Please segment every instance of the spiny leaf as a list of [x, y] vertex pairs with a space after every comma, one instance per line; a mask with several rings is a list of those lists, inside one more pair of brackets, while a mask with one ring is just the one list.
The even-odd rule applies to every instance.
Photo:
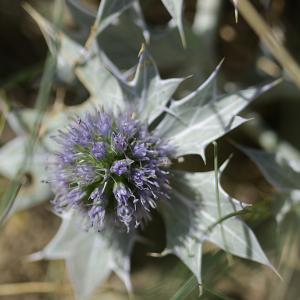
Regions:
[[88, 235], [91, 234], [84, 232], [80, 226], [80, 220], [75, 216], [74, 218], [72, 213], [68, 213], [63, 215], [62, 221], [61, 225], [55, 235], [52, 239], [43, 250], [31, 256], [34, 259], [39, 259], [43, 258], [50, 259], [62, 259], [66, 257], [70, 256], [77, 243], [78, 243]]
[[183, 79], [181, 78], [162, 80], [155, 64], [152, 58], [144, 46], [143, 45], [139, 55], [140, 57], [135, 76], [131, 82], [127, 83], [121, 82], [124, 93], [129, 103], [133, 103], [138, 108], [137, 110], [141, 112], [141, 117], [150, 123], [164, 111], [167, 104], [170, 100], [175, 91]]
[[[166, 221], [167, 239], [167, 247], [165, 253], [172, 253], [178, 256], [191, 270], [195, 275], [199, 282], [201, 281], [201, 272], [198, 267], [201, 265], [198, 262], [191, 266], [191, 258], [199, 260], [202, 243], [206, 240], [214, 243], [226, 251], [235, 255], [261, 263], [273, 268], [264, 253], [251, 229], [241, 220], [237, 218], [231, 218], [216, 226], [211, 226], [218, 223], [218, 207], [216, 201], [214, 177], [214, 172], [196, 173], [184, 173], [178, 172], [174, 177], [174, 181], [172, 185], [174, 189], [171, 196], [172, 201], [172, 205], [162, 205], [161, 209]], [[221, 188], [220, 193], [220, 197], [222, 216], [226, 216], [242, 209], [241, 204], [236, 200], [230, 198]]]
[[69, 272], [70, 278], [75, 290], [77, 296], [79, 300], [89, 299], [94, 290], [108, 277], [111, 271], [109, 264], [110, 251], [106, 247], [105, 242], [99, 238], [93, 237], [88, 235], [76, 243], [75, 248], [66, 259], [67, 267]]
[[[200, 93], [201, 87], [198, 94], [197, 91], [193, 97], [188, 96], [178, 101], [173, 101], [170, 107], [167, 111], [167, 114], [160, 124], [157, 129], [161, 136], [170, 139], [170, 142], [176, 147], [178, 155], [195, 154], [199, 154], [203, 155], [205, 149], [208, 144], [247, 121], [236, 115], [252, 101], [262, 93], [269, 89], [275, 84], [271, 84], [263, 87], [255, 87], [240, 91], [230, 95], [221, 96], [214, 99], [214, 95], [211, 95], [211, 101], [203, 100]], [[215, 80], [213, 76], [208, 80]], [[208, 81], [204, 85], [209, 86]], [[208, 104], [201, 106], [204, 103]]]
[[186, 237], [185, 241], [182, 243], [175, 244], [171, 247], [168, 243], [168, 248], [170, 247], [171, 248], [163, 252], [163, 254], [166, 254], [171, 253], [175, 255], [180, 258], [182, 262], [186, 265], [196, 278], [198, 282], [201, 282], [201, 278], [202, 256], [202, 243], [192, 238], [188, 237]]
[[123, 98], [121, 89], [117, 80], [106, 67], [101, 60], [100, 50], [96, 47], [94, 47], [88, 51], [83, 47], [69, 38], [63, 32], [56, 33], [50, 23], [31, 7], [27, 8], [27, 9], [31, 15], [40, 27], [44, 35], [50, 49], [53, 49], [54, 40], [60, 44], [60, 48], [57, 56], [68, 64], [91, 94], [90, 101], [89, 103], [84, 105], [90, 105], [90, 102], [94, 102], [94, 104], [100, 104], [109, 110], [124, 107]]
[[213, 72], [204, 83], [199, 86], [195, 91], [190, 93], [186, 97], [181, 100], [181, 105], [184, 105], [184, 103], [193, 107], [202, 106], [204, 106], [217, 99], [217, 78], [218, 74], [223, 62], [223, 60], [222, 60]]
[[73, 283], [77, 297], [81, 300], [86, 299], [90, 296], [100, 283], [104, 281], [109, 275], [111, 271], [109, 264], [110, 254], [105, 245], [105, 241], [92, 232], [86, 232], [80, 228], [80, 220], [71, 213], [64, 216], [61, 226], [55, 236], [45, 248], [40, 252], [34, 254], [29, 257], [33, 260], [44, 259], [66, 259], [68, 269], [71, 281]]
[[87, 232], [83, 230], [80, 217], [74, 213], [68, 213], [63, 216], [63, 222], [58, 232], [49, 244], [41, 251], [31, 256], [31, 259], [66, 259], [67, 265], [71, 280], [74, 286], [78, 299], [88, 299], [93, 292], [110, 274], [112, 270], [117, 274], [124, 283], [127, 289], [131, 292], [131, 283], [129, 274], [130, 270], [130, 255], [135, 237], [121, 234], [117, 232], [112, 232], [108, 235], [101, 233], [91, 231]]
[[175, 23], [178, 28], [183, 45], [186, 46], [186, 42], [184, 32], [182, 20], [183, 10], [183, 0], [162, 0], [163, 3], [166, 8], [170, 14]]

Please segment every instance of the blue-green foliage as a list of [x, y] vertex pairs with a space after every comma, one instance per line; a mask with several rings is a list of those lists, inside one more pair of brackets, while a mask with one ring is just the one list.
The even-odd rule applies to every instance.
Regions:
[[[58, 32], [51, 24], [32, 8], [27, 6], [28, 11], [38, 24], [44, 35], [50, 49], [57, 57], [57, 72], [60, 78], [67, 82], [78, 79], [89, 93], [88, 99], [80, 105], [50, 109], [44, 117], [40, 136], [28, 168], [34, 179], [34, 183], [30, 191], [22, 188], [14, 204], [14, 210], [22, 209], [50, 199], [51, 195], [48, 185], [41, 182], [45, 177], [45, 161], [57, 149], [50, 137], [59, 129], [64, 129], [75, 114], [80, 117], [88, 111], [94, 111], [96, 107], [114, 113], [125, 110], [127, 106], [134, 107], [142, 121], [155, 130], [156, 134], [169, 142], [176, 151], [175, 160], [189, 154], [201, 155], [205, 159], [205, 149], [211, 143], [248, 120], [237, 115], [253, 100], [272, 86], [254, 87], [226, 95], [218, 95], [216, 91], [216, 80], [220, 65], [207, 80], [194, 91], [175, 101], [172, 96], [184, 79], [180, 78], [162, 79], [155, 62], [149, 52], [152, 52], [160, 65], [169, 65], [168, 59], [178, 48], [163, 44], [159, 52], [159, 41], [152, 37], [144, 21], [138, 1], [101, 1], [97, 15], [82, 7], [79, 1], [67, 0], [68, 4], [83, 32], [87, 33], [92, 26], [92, 30], [84, 46], [62, 32]], [[215, 172], [193, 173], [175, 171], [171, 180], [170, 200], [160, 203], [158, 210], [166, 223], [167, 245], [162, 255], [173, 254], [183, 261], [201, 284], [202, 256], [203, 243], [208, 240], [231, 254], [264, 264], [274, 270], [259, 244], [253, 232], [244, 221], [237, 217], [226, 218], [227, 215], [237, 215], [244, 208], [238, 200], [231, 198], [221, 187], [218, 198], [215, 177]], [[127, 289], [131, 292], [130, 269], [130, 254], [137, 237], [136, 233], [121, 233], [113, 228], [104, 232], [84, 231], [81, 226], [80, 218], [75, 210], [71, 210], [62, 214], [62, 225], [52, 241], [41, 251], [33, 255], [32, 259], [65, 259], [78, 299], [88, 299], [98, 285], [104, 281], [113, 270], [125, 284]], [[131, 66], [132, 58], [137, 61], [138, 52], [131, 51], [130, 56], [126, 62], [115, 60], [108, 50], [112, 43], [102, 50], [101, 38], [112, 24], [123, 20], [128, 21], [128, 14], [134, 15], [133, 22], [149, 45], [141, 47], [137, 66], [128, 71], [120, 70], [120, 66]], [[14, 177], [23, 160], [26, 144], [30, 138], [29, 132], [35, 127], [32, 121], [38, 112], [29, 108], [18, 113], [12, 112], [8, 115], [8, 121], [17, 134], [16, 138], [0, 149], [0, 157], [3, 162], [0, 166], [0, 172], [10, 178]], [[214, 24], [201, 34], [198, 25], [202, 24], [201, 13], [197, 11], [193, 30], [189, 29], [184, 30], [182, 15], [182, 1], [164, 0], [163, 3], [173, 19], [161, 35], [167, 36], [169, 41], [179, 38], [173, 35], [174, 24], [178, 28], [182, 41], [188, 49], [190, 43], [196, 44], [196, 37], [212, 34]], [[294, 176], [287, 178], [284, 182], [280, 179], [282, 168], [274, 163], [273, 159], [245, 150], [261, 167], [263, 173], [274, 183], [291, 185], [288, 189], [297, 190], [296, 172], [288, 170]], [[182, 48], [175, 56], [175, 63], [182, 64], [187, 51]], [[189, 56], [199, 57], [196, 46]], [[270, 172], [269, 164], [276, 169], [276, 173]], [[195, 66], [188, 65], [185, 70], [191, 71]], [[216, 199], [220, 199], [221, 217]], [[217, 1], [213, 1], [215, 9], [221, 4]], [[137, 44], [136, 40], [132, 41], [133, 49]], [[207, 65], [212, 63], [207, 57]], [[59, 51], [55, 51], [58, 43]], [[224, 222], [219, 220], [225, 216]], [[131, 39], [136, 39], [132, 33]]]

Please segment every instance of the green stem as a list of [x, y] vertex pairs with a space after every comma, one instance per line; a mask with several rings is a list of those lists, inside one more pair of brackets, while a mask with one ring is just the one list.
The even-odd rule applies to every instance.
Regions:
[[249, 212], [249, 209], [245, 209], [240, 211], [234, 212], [233, 212], [222, 217], [214, 223], [208, 227], [207, 231], [211, 231], [213, 228], [219, 224], [220, 224], [226, 220], [231, 218], [232, 217], [241, 215], [245, 214]]

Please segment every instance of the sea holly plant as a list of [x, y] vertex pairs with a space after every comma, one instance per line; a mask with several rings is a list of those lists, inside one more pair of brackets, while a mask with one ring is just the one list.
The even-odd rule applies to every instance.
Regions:
[[[240, 124], [232, 121], [235, 116], [233, 108], [224, 110], [231, 115], [230, 120], [222, 111], [223, 106], [219, 104], [233, 96], [221, 97], [209, 110], [210, 103], [201, 105], [201, 93], [197, 93], [199, 104], [197, 110], [192, 104], [195, 96], [173, 102], [177, 110], [171, 105], [160, 113], [166, 114], [159, 125], [152, 128], [152, 123], [147, 123], [152, 113], [157, 114], [156, 110], [137, 110], [140, 106], [134, 105], [136, 98], [128, 99], [128, 92], [122, 111], [113, 113], [105, 109], [105, 105], [76, 119], [58, 133], [55, 138], [59, 146], [49, 165], [49, 183], [55, 195], [52, 202], [56, 211], [61, 214], [63, 221], [61, 229], [47, 247], [35, 256], [39, 258], [65, 258], [79, 299], [86, 299], [98, 285], [113, 271], [123, 280], [127, 288], [131, 290], [129, 274], [129, 261], [131, 248], [145, 226], [150, 223], [153, 210], [157, 209], [165, 218], [168, 244], [164, 254], [172, 253], [178, 256], [191, 270], [201, 283], [201, 253], [202, 245], [205, 240], [211, 241], [230, 253], [271, 266], [250, 228], [241, 219], [229, 219], [220, 224], [217, 224], [222, 215], [233, 214], [243, 208], [237, 200], [230, 198], [222, 189], [219, 194], [220, 206], [216, 200], [216, 183], [214, 172], [200, 173], [179, 172], [174, 169], [173, 162], [178, 158], [190, 153], [199, 154], [202, 147], [196, 148], [194, 140], [188, 139], [189, 135], [196, 135], [200, 122], [207, 123], [207, 129], [212, 131], [210, 136], [203, 135], [203, 147], [213, 139]], [[165, 120], [174, 124], [169, 128], [177, 127], [176, 133], [186, 137], [185, 147], [180, 147], [176, 134], [167, 135], [168, 127], [162, 132], [160, 125]], [[236, 105], [241, 101], [246, 104], [251, 99], [245, 97], [252, 97], [254, 90], [250, 89], [234, 97]], [[145, 49], [141, 54], [138, 68], [145, 68], [151, 62]], [[215, 78], [215, 73], [200, 90], [205, 96], [205, 88], [209, 88]], [[218, 125], [219, 120], [215, 115], [216, 109], [227, 126]], [[189, 122], [185, 124], [184, 115], [190, 115]], [[137, 72], [137, 76], [144, 76], [143, 72]], [[197, 111], [203, 110], [206, 114], [202, 115]], [[152, 77], [145, 76], [142, 82]], [[135, 84], [126, 86], [135, 89]]]
[[[69, 38], [64, 33], [55, 31], [50, 24], [36, 12], [29, 9], [45, 35], [51, 51], [54, 40], [60, 44], [58, 59], [75, 74], [90, 93], [89, 99], [83, 104], [56, 112], [55, 117], [47, 114], [40, 140], [41, 152], [49, 158], [43, 166], [46, 170], [45, 185], [50, 187], [54, 195], [51, 202], [55, 211], [62, 219], [62, 224], [56, 235], [42, 251], [32, 255], [32, 259], [65, 259], [78, 299], [88, 299], [96, 288], [113, 272], [117, 274], [131, 293], [132, 289], [130, 278], [130, 256], [134, 243], [138, 242], [145, 226], [151, 226], [151, 220], [155, 209], [161, 214], [166, 225], [167, 245], [162, 254], [173, 254], [183, 261], [201, 284], [202, 246], [205, 241], [210, 241], [229, 253], [261, 263], [273, 269], [251, 229], [237, 216], [244, 206], [237, 200], [230, 197], [220, 186], [220, 175], [217, 171], [198, 173], [177, 170], [175, 166], [189, 154], [201, 155], [205, 159], [205, 148], [217, 139], [247, 121], [238, 115], [253, 99], [272, 86], [254, 87], [227, 95], [217, 95], [216, 90], [216, 80], [218, 69], [193, 92], [178, 101], [171, 97], [183, 79], [161, 79], [156, 65], [145, 47], [141, 48], [134, 78], [130, 81], [124, 79], [121, 72], [112, 70], [104, 63], [101, 50], [94, 46], [86, 56], [86, 49]], [[22, 121], [26, 120], [26, 114], [22, 114]]]

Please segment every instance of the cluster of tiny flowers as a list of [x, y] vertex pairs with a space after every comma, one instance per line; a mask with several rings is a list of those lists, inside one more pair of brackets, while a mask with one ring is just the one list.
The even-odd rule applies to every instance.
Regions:
[[116, 117], [112, 114], [101, 111], [96, 111], [92, 113], [87, 113], [84, 118], [79, 118], [71, 123], [65, 131], [60, 131], [55, 138], [61, 149], [55, 155], [50, 183], [55, 194], [53, 202], [54, 207], [59, 213], [72, 208], [80, 211], [86, 221], [87, 227], [92, 227], [99, 231], [109, 224], [114, 224], [129, 231], [150, 219], [152, 209], [156, 207], [158, 201], [162, 199], [168, 199], [169, 183], [169, 169], [172, 152], [168, 145], [148, 130], [147, 126], [135, 118], [133, 113], [120, 114]]

